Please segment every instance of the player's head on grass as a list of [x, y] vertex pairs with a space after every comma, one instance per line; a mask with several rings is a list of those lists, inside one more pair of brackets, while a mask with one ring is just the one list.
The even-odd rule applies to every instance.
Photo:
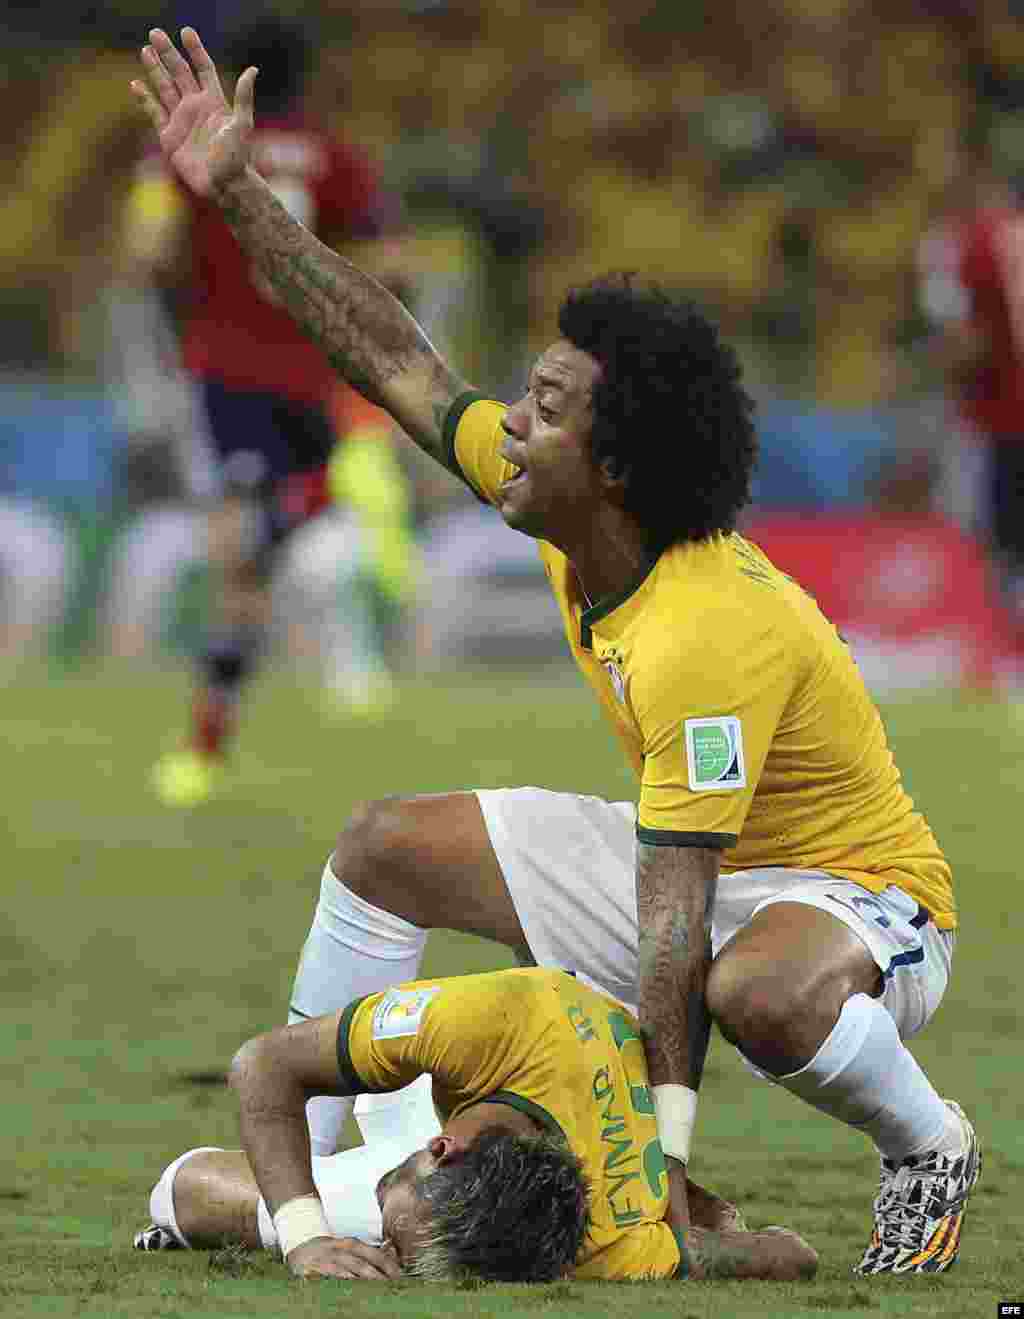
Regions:
[[651, 553], [678, 542], [698, 541], [732, 530], [748, 496], [758, 447], [752, 400], [741, 384], [741, 369], [734, 351], [720, 340], [716, 326], [690, 301], [627, 274], [611, 274], [569, 290], [559, 311], [558, 327], [561, 338], [543, 353], [531, 371], [528, 392], [505, 414], [506, 456], [522, 470], [518, 479], [501, 487], [498, 506], [509, 525], [555, 543], [573, 557], [573, 549], [614, 507], [637, 528]]
[[394, 1243], [406, 1271], [422, 1279], [438, 1281], [471, 1278], [488, 1281], [547, 1282], [563, 1277], [571, 1270], [583, 1244], [589, 1222], [589, 1186], [578, 1158], [561, 1142], [545, 1134], [523, 1135], [497, 1125], [480, 1131], [464, 1147], [446, 1148], [440, 1136], [382, 1179], [378, 1188], [386, 1236]]

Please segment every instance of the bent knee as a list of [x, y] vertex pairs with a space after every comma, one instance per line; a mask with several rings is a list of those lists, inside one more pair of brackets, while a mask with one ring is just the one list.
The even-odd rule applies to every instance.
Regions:
[[745, 959], [722, 959], [712, 965], [706, 987], [708, 1010], [725, 1038], [755, 1058], [766, 1046], [781, 1051], [803, 1053], [809, 1040], [825, 1037], [832, 1028], [851, 989], [842, 977], [809, 976], [805, 978], [781, 975], [774, 967], [760, 963], [748, 965]]
[[423, 835], [422, 822], [416, 819], [407, 799], [397, 797], [375, 800], [359, 805], [338, 837], [331, 865], [335, 875], [352, 891], [366, 900], [386, 907], [388, 895], [405, 891], [426, 858], [427, 848]]

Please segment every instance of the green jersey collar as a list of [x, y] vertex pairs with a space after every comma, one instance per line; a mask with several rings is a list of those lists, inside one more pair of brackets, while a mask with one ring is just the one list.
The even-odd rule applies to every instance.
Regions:
[[583, 648], [589, 650], [592, 646], [592, 629], [594, 625], [605, 618], [626, 602], [642, 585], [653, 570], [664, 551], [660, 549], [644, 558], [638, 574], [624, 589], [606, 596], [582, 612], [580, 623], [580, 643]]

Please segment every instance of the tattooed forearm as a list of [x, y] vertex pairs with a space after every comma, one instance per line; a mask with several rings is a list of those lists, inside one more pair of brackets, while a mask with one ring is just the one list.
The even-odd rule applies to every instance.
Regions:
[[717, 878], [718, 854], [706, 850], [638, 844], [637, 888], [639, 936], [639, 1012], [647, 1043], [648, 1064], [651, 1084], [678, 1083], [696, 1090], [700, 1084], [711, 1028], [703, 991], [710, 959], [710, 918]]
[[757, 1279], [794, 1281], [813, 1277], [817, 1267], [817, 1256], [812, 1247], [795, 1233], [778, 1228], [755, 1232], [718, 1232], [689, 1226], [679, 1244], [681, 1260], [680, 1274], [694, 1280]]
[[732, 1279], [750, 1276], [745, 1270], [749, 1269], [751, 1253], [749, 1243], [724, 1236], [719, 1233], [691, 1227], [687, 1232], [685, 1241], [681, 1245], [681, 1252], [688, 1276], [696, 1280]]
[[275, 294], [310, 339], [321, 347], [338, 372], [365, 396], [386, 409], [431, 456], [445, 462], [442, 440], [443, 423], [450, 403], [466, 386], [446, 367], [415, 320], [383, 286], [322, 243], [292, 217], [264, 183], [251, 171], [218, 194], [218, 201], [228, 224]]

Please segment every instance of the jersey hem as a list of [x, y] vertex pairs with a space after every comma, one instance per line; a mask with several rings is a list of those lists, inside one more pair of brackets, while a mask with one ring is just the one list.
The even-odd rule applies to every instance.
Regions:
[[486, 395], [472, 389], [458, 396], [451, 405], [444, 420], [442, 437], [447, 468], [464, 483], [481, 503], [490, 504], [489, 500], [483, 496], [466, 475], [462, 468], [457, 455], [456, 440], [458, 426], [464, 414], [473, 403], [481, 401], [490, 401]]
[[660, 830], [637, 826], [636, 835], [638, 841], [649, 845], [660, 846], [705, 847], [720, 850], [735, 847], [738, 841], [738, 835], [722, 832], [699, 832]]

